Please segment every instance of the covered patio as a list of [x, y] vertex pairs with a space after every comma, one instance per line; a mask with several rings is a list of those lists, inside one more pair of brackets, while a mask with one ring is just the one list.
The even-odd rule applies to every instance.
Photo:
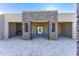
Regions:
[[72, 27], [73, 29], [72, 25], [73, 27], [72, 22], [58, 22], [58, 36], [65, 36], [66, 37], [73, 38], [73, 34], [72, 36], [73, 32], [73, 30]]

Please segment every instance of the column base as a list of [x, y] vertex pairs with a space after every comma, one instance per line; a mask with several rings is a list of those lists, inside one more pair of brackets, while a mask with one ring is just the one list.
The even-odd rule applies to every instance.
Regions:
[[22, 35], [23, 39], [28, 40], [30, 40], [30, 33], [23, 33], [23, 37]]
[[49, 40], [57, 40], [57, 38], [56, 34], [52, 33], [50, 34], [49, 35]]

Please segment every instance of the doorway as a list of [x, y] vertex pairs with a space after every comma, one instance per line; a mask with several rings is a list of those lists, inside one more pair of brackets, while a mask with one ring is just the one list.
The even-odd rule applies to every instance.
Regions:
[[31, 34], [32, 38], [48, 38], [48, 34], [49, 36], [48, 31], [48, 22], [32, 22], [32, 27], [31, 32], [32, 30], [32, 36]]
[[39, 35], [43, 35], [44, 33], [44, 26], [37, 26], [36, 29], [36, 34]]

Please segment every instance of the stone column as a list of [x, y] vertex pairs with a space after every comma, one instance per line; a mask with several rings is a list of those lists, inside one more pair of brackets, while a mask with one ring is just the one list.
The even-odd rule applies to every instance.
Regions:
[[79, 42], [79, 2], [77, 5], [77, 25], [76, 23], [77, 27], [77, 39]]
[[[23, 22], [23, 39], [30, 39], [30, 21], [26, 21], [28, 22]], [[28, 25], [28, 32], [25, 32], [25, 23], [29, 24]]]
[[79, 42], [79, 17], [77, 20], [77, 39]]
[[[57, 37], [57, 23], [49, 21], [49, 39], [53, 40], [56, 39], [57, 39], [58, 35]], [[52, 32], [52, 23], [55, 23], [55, 32]]]

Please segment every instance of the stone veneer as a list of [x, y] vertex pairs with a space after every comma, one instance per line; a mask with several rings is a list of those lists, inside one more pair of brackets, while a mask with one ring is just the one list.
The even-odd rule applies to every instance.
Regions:
[[[58, 28], [57, 26], [58, 22], [57, 24], [58, 16], [58, 11], [56, 10], [52, 10], [54, 11], [26, 11], [22, 12], [22, 16], [23, 22], [22, 21], [23, 27], [23, 39], [30, 39], [31, 37], [31, 32], [32, 34], [31, 29], [31, 22], [33, 22], [33, 20], [38, 22], [42, 21], [40, 22], [44, 21], [48, 21], [49, 23], [49, 29], [48, 27], [49, 31], [49, 39], [57, 39], [58, 34], [57, 30], [58, 31], [57, 27]], [[25, 30], [24, 23], [28, 23], [28, 32], [25, 32]], [[55, 23], [55, 32], [52, 32], [52, 23]]]
[[77, 40], [79, 40], [79, 4], [77, 4]]

